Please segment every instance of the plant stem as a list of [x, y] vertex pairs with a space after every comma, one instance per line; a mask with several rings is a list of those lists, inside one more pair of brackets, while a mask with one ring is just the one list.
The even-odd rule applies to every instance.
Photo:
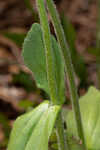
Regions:
[[[56, 132], [58, 144], [58, 149], [61, 150], [69, 150], [69, 146], [67, 142], [67, 138], [65, 133], [64, 132], [64, 124], [63, 119], [61, 111], [58, 117], [58, 119], [56, 125]], [[63, 134], [62, 135], [62, 133], [63, 133]]]
[[53, 53], [52, 48], [52, 44], [50, 32], [48, 21], [44, 4], [44, 0], [37, 0], [37, 3], [39, 14], [40, 19], [42, 27], [43, 35], [44, 44], [45, 48], [46, 59], [47, 75], [49, 88], [51, 100], [53, 104], [57, 104], [57, 90], [55, 77], [53, 59], [52, 55], [53, 57], [52, 51]]
[[58, 41], [59, 41], [62, 52], [63, 57], [64, 59], [66, 72], [69, 80], [69, 85], [71, 97], [73, 109], [75, 117], [78, 133], [79, 136], [83, 143], [84, 149], [86, 149], [86, 147], [84, 135], [82, 123], [81, 117], [79, 104], [77, 90], [75, 83], [74, 76], [74, 72], [72, 63], [70, 53], [70, 51], [67, 44], [63, 29], [61, 25], [57, 10], [56, 9], [56, 8], [52, 0], [47, 0], [47, 3], [48, 7], [52, 20], [54, 26]]
[[[51, 99], [53, 104], [57, 104], [58, 103], [57, 100], [57, 90], [55, 77], [54, 70], [53, 58], [52, 55], [53, 57], [52, 52], [53, 52], [52, 49], [52, 45], [50, 31], [48, 22], [48, 18], [46, 12], [46, 10], [44, 4], [44, 0], [37, 0], [37, 3], [39, 14], [42, 27], [43, 34], [43, 38], [45, 47], [46, 56], [47, 72], [48, 81], [50, 92]], [[59, 147], [59, 150], [69, 150], [67, 146], [67, 144], [65, 144], [66, 139], [64, 139], [64, 128], [62, 124], [62, 120], [60, 115], [59, 118], [60, 116], [57, 127], [58, 131], [57, 131], [59, 139], [59, 143], [61, 143]]]

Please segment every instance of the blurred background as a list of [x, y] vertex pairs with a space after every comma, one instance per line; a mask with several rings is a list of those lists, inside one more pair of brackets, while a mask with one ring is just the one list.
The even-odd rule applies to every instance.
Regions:
[[[28, 110], [32, 107], [34, 107], [38, 104], [44, 99], [46, 98], [46, 93], [40, 89], [37, 89], [34, 79], [29, 70], [24, 66], [23, 61], [21, 57], [22, 44], [27, 33], [31, 26], [35, 22], [39, 22], [37, 11], [35, 3], [35, 0], [0, 0], [0, 150], [6, 150], [10, 132], [14, 121], [16, 117]], [[70, 48], [73, 63], [75, 71], [75, 77], [76, 83], [78, 90], [79, 96], [84, 95], [90, 85], [94, 85], [95, 87], [100, 88], [100, 41], [100, 11], [99, 0], [54, 0], [60, 15], [62, 24], [64, 29], [66, 38]], [[66, 80], [66, 97], [65, 108], [69, 104], [70, 107], [69, 94]], [[52, 35], [54, 34], [54, 30], [50, 20], [50, 17], [48, 13]]]

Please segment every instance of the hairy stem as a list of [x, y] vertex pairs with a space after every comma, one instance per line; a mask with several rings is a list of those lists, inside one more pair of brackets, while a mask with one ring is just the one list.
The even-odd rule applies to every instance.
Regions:
[[[50, 93], [51, 99], [53, 104], [57, 104], [58, 103], [57, 100], [57, 90], [55, 76], [54, 71], [54, 67], [52, 54], [53, 50], [52, 52], [52, 46], [50, 32], [48, 21], [48, 20], [45, 7], [44, 4], [44, 0], [37, 0], [37, 3], [39, 14], [42, 27], [43, 35], [44, 42], [46, 55], [47, 72], [48, 81]], [[59, 139], [59, 143], [61, 143], [59, 147], [59, 150], [70, 150], [67, 147], [66, 143], [65, 145], [65, 140], [67, 140], [62, 137], [66, 136], [64, 134], [64, 129], [63, 125], [60, 124], [62, 124], [61, 117], [59, 116], [60, 118], [57, 126], [58, 131], [57, 131]]]
[[54, 71], [55, 73], [54, 68], [53, 59], [52, 55], [53, 57], [52, 51], [53, 53], [52, 48], [52, 44], [51, 40], [50, 31], [49, 27], [48, 20], [46, 13], [45, 7], [44, 5], [44, 1], [42, 0], [37, 0], [37, 5], [39, 13], [39, 15], [42, 27], [43, 35], [44, 44], [45, 48], [46, 59], [47, 71], [47, 75], [49, 88], [51, 100], [53, 104], [57, 104], [57, 90], [55, 76]]
[[85, 150], [86, 148], [86, 147], [84, 135], [82, 123], [79, 104], [78, 98], [77, 89], [75, 84], [74, 75], [73, 67], [71, 59], [69, 47], [68, 47], [64, 33], [63, 28], [62, 28], [58, 14], [58, 13], [54, 4], [52, 0], [47, 0], [47, 3], [48, 7], [52, 20], [54, 26], [58, 41], [59, 41], [62, 52], [63, 58], [64, 58], [65, 66], [66, 71], [69, 82], [69, 85], [71, 97], [73, 109], [75, 117], [78, 133], [79, 136], [83, 143], [84, 147]]

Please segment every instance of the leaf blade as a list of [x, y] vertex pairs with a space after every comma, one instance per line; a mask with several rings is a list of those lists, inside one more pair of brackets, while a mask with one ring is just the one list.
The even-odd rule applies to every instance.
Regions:
[[40, 118], [44, 111], [45, 113], [46, 109], [48, 109], [49, 102], [48, 104], [48, 102], [44, 102], [35, 109], [30, 112], [23, 115], [19, 117], [18, 118], [15, 122], [14, 125], [13, 129], [11, 133], [10, 140], [8, 146], [8, 150], [22, 150], [22, 149], [24, 150], [27, 143], [27, 141], [29, 138], [31, 134], [32, 129], [35, 127]]
[[[89, 91], [82, 97], [80, 99], [80, 107], [82, 118], [84, 132], [86, 140], [87, 148], [90, 149], [99, 150], [100, 148], [100, 91], [99, 91], [93, 87], [90, 87]], [[76, 128], [74, 116], [72, 111], [68, 113], [67, 119], [68, 133], [76, 137], [77, 139], [78, 137], [77, 130]]]
[[32, 134], [32, 136], [31, 136], [29, 141], [25, 149], [26, 150], [31, 150], [35, 149], [40, 150], [47, 150], [48, 148], [48, 141], [51, 134], [52, 130], [54, 126], [55, 121], [58, 113], [60, 109], [60, 107], [58, 106], [52, 106], [50, 107], [49, 107], [47, 111], [44, 113], [36, 127]]
[[45, 90], [48, 94], [49, 93], [48, 90], [47, 76], [46, 69], [46, 61], [44, 47], [42, 39], [42, 34], [40, 25], [35, 23], [35, 24], [32, 25], [31, 29], [28, 33], [26, 38], [25, 39], [23, 46], [23, 51], [22, 56], [23, 54], [24, 61], [27, 67], [33, 72], [34, 76], [35, 79], [38, 87]]
[[[33, 72], [35, 80], [36, 80], [37, 86], [45, 91], [49, 94], [49, 91], [47, 78], [46, 65], [46, 61], [44, 45], [43, 40], [42, 34], [42, 30], [40, 25], [35, 23], [36, 24], [33, 24], [31, 29], [28, 34], [24, 42], [23, 47], [23, 51], [22, 56], [23, 54], [24, 61], [27, 67]], [[64, 69], [64, 63], [62, 57], [60, 53], [60, 48], [57, 42], [53, 36], [51, 36], [52, 42], [53, 51], [52, 54], [54, 55], [52, 55], [54, 62], [55, 71], [56, 85], [57, 83], [58, 102], [59, 104], [63, 104], [65, 97], [65, 91], [64, 74], [65, 76]]]

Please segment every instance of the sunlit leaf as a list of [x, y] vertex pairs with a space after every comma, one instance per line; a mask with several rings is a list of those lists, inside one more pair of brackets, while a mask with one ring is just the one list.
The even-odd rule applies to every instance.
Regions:
[[45, 102], [43, 103], [39, 106], [30, 112], [23, 115], [17, 118], [17, 119], [14, 124], [13, 131], [12, 129], [10, 140], [8, 146], [8, 150], [24, 150], [29, 139], [31, 135], [33, 130], [37, 124], [42, 115], [48, 108], [49, 104], [48, 102]]
[[[79, 101], [80, 101], [80, 108], [82, 117], [82, 121], [84, 130], [85, 137], [86, 139], [86, 143], [89, 150], [99, 150], [100, 148], [100, 91], [99, 91], [93, 87], [90, 87], [89, 91], [82, 97], [81, 97]], [[67, 119], [67, 122], [68, 132], [72, 135], [78, 138], [78, 137], [75, 121], [73, 112], [71, 111], [68, 115], [66, 121]]]
[[32, 149], [41, 150], [47, 150], [48, 148], [48, 141], [51, 134], [52, 130], [54, 126], [55, 121], [57, 116], [57, 114], [59, 110], [59, 106], [51, 106], [43, 115], [40, 120], [33, 132], [30, 138], [29, 142], [28, 142], [25, 150], [34, 150]]
[[26, 114], [19, 117], [18, 118], [15, 122], [14, 124], [13, 131], [12, 129], [10, 140], [8, 146], [8, 150], [31, 150], [35, 149], [38, 150], [47, 150], [48, 148], [48, 141], [55, 123], [57, 115], [60, 110], [60, 106], [51, 106], [47, 100], [46, 102], [45, 102], [41, 104], [33, 110]]

